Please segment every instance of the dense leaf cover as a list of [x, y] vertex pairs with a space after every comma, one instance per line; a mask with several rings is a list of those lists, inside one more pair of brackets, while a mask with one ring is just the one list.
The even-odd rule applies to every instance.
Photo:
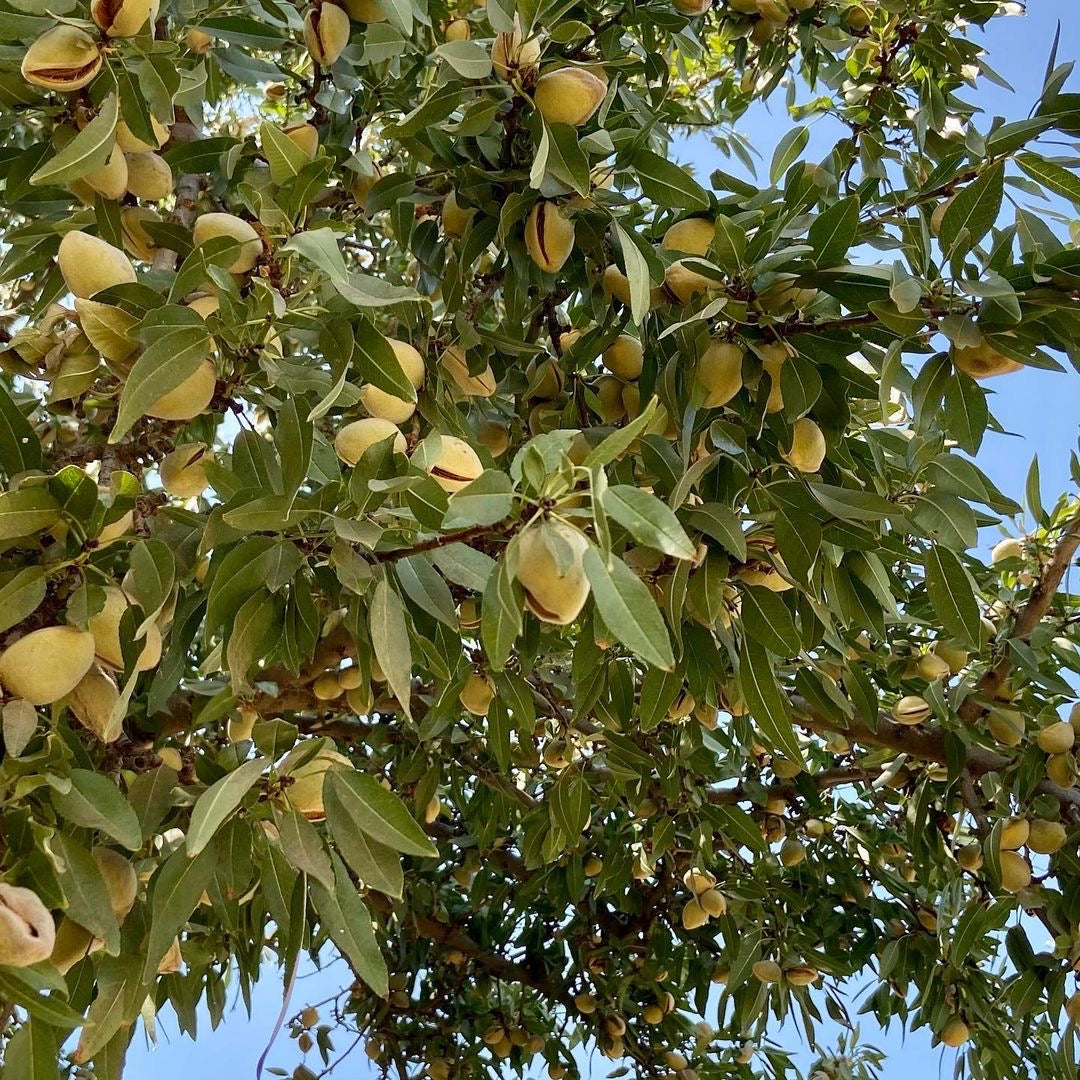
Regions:
[[[0, 6], [0, 684], [0, 1006], [4, 1078], [121, 1077], [129, 1042], [163, 1010], [194, 1037], [199, 1007], [217, 1024], [260, 975], [286, 987], [285, 1030], [266, 1060], [299, 1080], [315, 1078], [354, 1049], [400, 1080], [607, 1072], [681, 1079], [797, 1075], [774, 1034], [791, 1017], [819, 1053], [814, 1079], [873, 1076], [880, 1055], [858, 1040], [859, 1010], [958, 1046], [973, 1077], [1074, 1078], [1080, 956], [1080, 792], [1073, 749], [1080, 618], [1067, 574], [1080, 544], [1080, 502], [1070, 493], [1045, 507], [1034, 467], [1022, 509], [971, 462], [1022, 368], [1080, 366], [1080, 258], [1068, 228], [1080, 187], [1069, 140], [1080, 133], [1080, 100], [1055, 56], [1028, 119], [1007, 124], [978, 110], [981, 80], [997, 78], [971, 32], [1020, 6], [1003, 0], [499, 0], [449, 11], [443, 0], [325, 0], [308, 9], [268, 0], [209, 5], [202, 0], [9, 0]], [[346, 959], [356, 981], [306, 1009], [294, 976], [307, 957]], [[791, 120], [776, 150], [746, 140], [761, 101]], [[822, 161], [806, 161], [811, 124], [825, 117], [845, 134]], [[712, 140], [712, 174], [681, 168], [687, 133]], [[992, 560], [976, 554], [979, 527], [1001, 523]], [[845, 1030], [839, 1046], [817, 1045], [826, 1013]], [[728, 171], [763, 154], [756, 184]]]

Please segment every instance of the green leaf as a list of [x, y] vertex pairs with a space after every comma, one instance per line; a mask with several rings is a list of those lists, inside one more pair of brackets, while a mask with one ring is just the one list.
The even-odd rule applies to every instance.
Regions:
[[352, 883], [345, 867], [339, 858], [332, 856], [335, 884], [331, 891], [315, 881], [310, 884], [310, 894], [324, 930], [348, 961], [355, 974], [366, 983], [377, 996], [386, 997], [388, 990], [388, 974], [385, 961], [379, 949], [371, 924], [371, 916]]
[[[278, 831], [278, 842], [290, 866], [329, 888], [333, 883], [333, 873], [328, 853], [320, 833], [307, 818], [292, 808], [276, 809], [275, 820]], [[333, 768], [326, 775], [344, 770]]]
[[194, 857], [201, 853], [224, 822], [239, 806], [244, 797], [265, 770], [266, 762], [264, 758], [256, 758], [246, 762], [214, 783], [199, 796], [192, 810], [186, 840], [186, 848], [189, 856]]
[[12, 540], [39, 532], [53, 525], [60, 518], [60, 506], [45, 486], [30, 486], [0, 494], [0, 541]]
[[4, 1062], [4, 1073], [20, 1080], [59, 1080], [58, 1052], [59, 1048], [59, 1033], [32, 1015], [18, 1027], [6, 1048]]
[[840, 200], [827, 208], [816, 219], [808, 231], [808, 241], [814, 249], [815, 261], [818, 268], [825, 269], [843, 264], [856, 236], [859, 222], [860, 202], [856, 195]]
[[801, 649], [801, 642], [791, 614], [781, 597], [768, 589], [756, 586], [746, 586], [741, 589], [741, 619], [747, 635], [778, 656], [789, 657], [797, 655]]
[[991, 229], [1000, 212], [1004, 191], [1004, 162], [999, 162], [987, 169], [970, 184], [957, 193], [943, 216], [940, 232], [940, 238], [943, 249], [951, 256], [962, 254], [973, 249]]
[[392, 848], [372, 839], [353, 818], [348, 803], [340, 799], [336, 787], [327, 783], [324, 789], [324, 802], [327, 820], [336, 848], [363, 884], [395, 898], [401, 898], [403, 891], [403, 875], [400, 856]]
[[135, 363], [123, 386], [115, 425], [109, 436], [109, 443], [119, 442], [139, 419], [145, 416], [158, 399], [181, 384], [195, 372], [209, 353], [212, 340], [204, 319], [196, 312], [187, 307], [169, 304], [149, 312], [138, 326], [138, 334], [147, 346]]
[[1080, 207], [1080, 179], [1073, 170], [1046, 159], [1036, 153], [1023, 153], [1016, 156], [1015, 161], [1023, 171], [1052, 192], [1066, 199], [1075, 205]]
[[779, 685], [774, 670], [774, 658], [762, 645], [751, 639], [744, 641], [739, 663], [739, 683], [745, 703], [768, 746], [781, 752], [794, 762], [804, 763], [802, 751], [794, 730], [790, 703]]
[[400, 853], [424, 857], [437, 857], [437, 850], [399, 797], [381, 786], [374, 777], [365, 773], [343, 769], [334, 769], [327, 772], [324, 785], [327, 796], [332, 792], [340, 813], [345, 816], [360, 830], [378, 842]]
[[111, 906], [108, 888], [97, 863], [90, 852], [71, 837], [59, 832], [52, 837], [50, 844], [58, 879], [67, 903], [65, 915], [103, 941], [106, 949], [111, 952], [118, 952], [120, 945], [118, 922]]
[[117, 96], [114, 92], [106, 98], [94, 119], [81, 131], [54, 157], [49, 160], [30, 177], [30, 183], [36, 186], [51, 184], [66, 184], [105, 164], [115, 146], [115, 134], [119, 113]]
[[17, 968], [0, 965], [0, 993], [6, 1001], [12, 1002], [22, 1007], [31, 1015], [47, 1025], [63, 1029], [78, 1027], [83, 1021], [83, 1016], [54, 993], [44, 997], [41, 991], [50, 989], [52, 985], [59, 985], [32, 968]]
[[412, 663], [411, 646], [402, 601], [384, 576], [376, 584], [369, 612], [369, 629], [376, 658], [386, 677], [388, 683], [408, 717], [410, 710]]
[[809, 140], [809, 128], [805, 126], [797, 126], [785, 133], [776, 148], [770, 167], [770, 182], [775, 185], [784, 175], [790, 166], [799, 159]]
[[590, 545], [584, 556], [584, 567], [598, 611], [605, 624], [618, 639], [646, 663], [665, 670], [674, 668], [674, 658], [667, 629], [651, 592], [622, 560], [613, 555], [609, 567], [598, 549]]
[[523, 594], [517, 582], [509, 559], [510, 547], [505, 556], [498, 561], [488, 578], [483, 593], [481, 634], [485, 650], [493, 670], [500, 671], [504, 668], [514, 643], [522, 628]]
[[310, 162], [307, 153], [291, 139], [276, 125], [265, 120], [260, 126], [259, 134], [262, 151], [269, 165], [271, 179], [275, 185], [283, 185], [294, 179]]
[[654, 396], [634, 420], [605, 437], [601, 442], [592, 448], [581, 463], [583, 468], [591, 469], [604, 466], [621, 457], [649, 425], [652, 421], [659, 403], [658, 399]]
[[456, 529], [474, 526], [493, 525], [505, 519], [510, 513], [513, 506], [513, 485], [509, 476], [500, 470], [485, 470], [476, 480], [450, 497], [447, 511], [443, 521], [443, 529]]
[[141, 636], [169, 599], [172, 593], [175, 577], [175, 562], [171, 549], [160, 539], [139, 540], [132, 548], [129, 559], [131, 581], [125, 588], [131, 598], [139, 604], [146, 616], [143, 623], [136, 629], [136, 637]]
[[213, 875], [216, 853], [213, 846], [207, 846], [194, 858], [189, 857], [185, 849], [178, 849], [159, 868], [151, 880], [150, 913], [150, 930], [145, 947], [142, 981], [147, 983], [152, 980], [160, 963], [182, 927], [187, 922]]
[[649, 311], [651, 302], [651, 281], [647, 261], [632, 237], [616, 220], [612, 226], [622, 255], [626, 275], [629, 283], [631, 316], [635, 325], [641, 325]]
[[642, 147], [634, 156], [633, 165], [638, 172], [638, 180], [645, 195], [662, 207], [697, 210], [707, 210], [710, 205], [709, 193], [690, 176], [686, 170], [674, 162]]
[[881, 520], [896, 513], [896, 508], [884, 498], [873, 492], [815, 483], [808, 486], [808, 490], [823, 508], [830, 514], [843, 520], [870, 522]]
[[5, 387], [0, 386], [0, 467], [9, 478], [19, 473], [41, 467], [42, 459], [41, 444], [30, 422], [18, 407]]
[[435, 48], [434, 54], [444, 61], [466, 80], [483, 80], [489, 78], [492, 72], [492, 65], [489, 51], [477, 42], [469, 40], [444, 42]]
[[250, 686], [247, 676], [253, 665], [265, 656], [272, 647], [282, 628], [282, 617], [283, 605], [279, 598], [260, 590], [246, 599], [236, 614], [230, 632], [226, 649], [226, 662], [229, 673], [232, 692], [237, 696], [247, 692]]
[[925, 566], [927, 594], [933, 609], [947, 631], [960, 638], [969, 646], [976, 647], [981, 637], [981, 621], [978, 603], [970, 577], [956, 554], [943, 546], [935, 544], [928, 547], [924, 562]]
[[606, 513], [625, 528], [638, 543], [651, 547], [677, 559], [692, 559], [696, 553], [696, 547], [686, 534], [678, 519], [668, 506], [651, 493], [630, 485], [616, 485], [606, 488], [601, 502]]
[[142, 834], [137, 815], [109, 776], [86, 769], [73, 769], [70, 775], [71, 787], [65, 794], [55, 789], [52, 793], [53, 804], [60, 815], [78, 826], [102, 831], [133, 852], [142, 845]]
[[46, 595], [46, 582], [44, 570], [39, 566], [29, 566], [15, 572], [0, 574], [0, 633], [17, 624], [36, 610]]
[[417, 400], [416, 390], [404, 372], [387, 338], [378, 331], [368, 319], [362, 317], [358, 322], [355, 334], [353, 360], [364, 379], [380, 389], [404, 401], [413, 402]]

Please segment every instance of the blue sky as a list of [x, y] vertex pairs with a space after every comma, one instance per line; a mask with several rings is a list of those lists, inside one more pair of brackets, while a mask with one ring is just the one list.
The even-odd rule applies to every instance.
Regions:
[[[1009, 435], [988, 434], [977, 461], [1005, 493], [1022, 501], [1027, 468], [1034, 453], [1039, 455], [1044, 502], [1048, 504], [1068, 487], [1068, 453], [1076, 447], [1080, 398], [1074, 373], [1063, 375], [1030, 369], [995, 382], [992, 409]], [[270, 968], [256, 990], [254, 1015], [250, 1023], [239, 1004], [216, 1033], [211, 1032], [206, 1014], [200, 1015], [200, 1034], [197, 1043], [178, 1035], [173, 1018], [164, 1014], [159, 1023], [159, 1046], [147, 1050], [141, 1029], [136, 1035], [125, 1076], [130, 1080], [180, 1080], [254, 1077], [256, 1062], [271, 1031], [281, 1004], [281, 983]], [[1027, 19], [997, 19], [989, 32], [976, 37], [984, 41], [991, 66], [1016, 89], [1012, 94], [984, 79], [977, 90], [962, 95], [983, 107], [986, 125], [994, 114], [1013, 120], [1025, 117], [1037, 96], [1058, 20], [1062, 23], [1059, 60], [1080, 59], [1080, 22], [1076, 18], [1077, 0], [1031, 0]], [[902, 1039], [899, 1029], [883, 1034], [866, 1022], [862, 1039], [886, 1049], [890, 1057], [883, 1071], [884, 1080], [906, 1080], [921, 1069], [942, 1076], [952, 1073], [953, 1051], [931, 1050], [926, 1032], [917, 1032]], [[765, 163], [788, 126], [780, 94], [772, 113], [757, 109], [738, 126], [741, 131], [750, 134]], [[345, 979], [339, 964], [330, 973], [312, 973], [298, 983], [294, 1006], [332, 994]], [[704, 177], [716, 166], [735, 173], [740, 169], [699, 137], [684, 149], [683, 160], [692, 162]], [[282, 1036], [267, 1063], [290, 1068], [296, 1061], [295, 1048]], [[333, 1076], [352, 1077], [369, 1075], [366, 1059], [358, 1053]], [[822, 157], [832, 145], [837, 132], [824, 128], [815, 135], [810, 154], [819, 144]], [[797, 1031], [777, 1032], [777, 1040], [792, 1051], [800, 1045]], [[605, 1076], [611, 1063], [599, 1058], [582, 1076]], [[1080, 74], [1071, 81], [1069, 89], [1080, 89]]]

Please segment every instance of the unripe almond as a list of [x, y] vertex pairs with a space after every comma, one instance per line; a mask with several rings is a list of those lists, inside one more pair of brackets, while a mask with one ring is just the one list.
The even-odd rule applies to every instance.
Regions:
[[210, 50], [213, 46], [214, 40], [212, 36], [197, 28], [189, 28], [185, 34], [185, 43], [188, 49], [195, 54], [200, 55]]
[[125, 153], [137, 153], [152, 152], [159, 149], [167, 142], [170, 135], [170, 128], [158, 120], [155, 116], [151, 115], [150, 121], [155, 140], [153, 144], [149, 143], [135, 136], [126, 122], [122, 120], [118, 121], [115, 134], [116, 145]]
[[452, 493], [462, 490], [483, 472], [483, 464], [473, 448], [465, 441], [454, 436], [442, 435], [440, 449], [438, 458], [427, 465], [428, 472], [445, 491]]
[[389, 438], [393, 438], [393, 449], [395, 453], [403, 454], [407, 453], [407, 445], [404, 435], [396, 426], [387, 420], [372, 417], [355, 421], [340, 429], [335, 438], [335, 451], [339, 459], [347, 465], [354, 466], [370, 447]]
[[797, 420], [792, 427], [792, 444], [789, 450], [781, 456], [798, 471], [810, 473], [819, 471], [826, 454], [826, 442], [822, 431], [813, 420], [804, 417]]
[[702, 403], [703, 408], [715, 408], [725, 405], [736, 396], [743, 386], [742, 368], [745, 354], [742, 348], [732, 342], [715, 339], [710, 342], [703, 352], [697, 366], [696, 381], [703, 394]]
[[1066, 1013], [1070, 1022], [1075, 1025], [1080, 1026], [1080, 992], [1076, 992], [1070, 996], [1065, 1005]]
[[491, 59], [494, 72], [497, 76], [505, 81], [510, 81], [517, 76], [527, 77], [534, 71], [541, 54], [541, 43], [535, 36], [524, 41], [516, 17], [514, 29], [496, 35], [491, 50]]
[[443, 231], [447, 237], [458, 238], [462, 237], [476, 212], [474, 208], [465, 207], [461, 206], [457, 199], [456, 192], [451, 190], [444, 199], [441, 209], [441, 220]]
[[92, 18], [97, 25], [109, 38], [129, 38], [136, 35], [149, 24], [149, 33], [153, 35], [153, 24], [158, 12], [158, 3], [154, 0], [95, 0], [91, 0], [90, 10]]
[[715, 886], [716, 880], [712, 874], [695, 867], [692, 867], [684, 873], [682, 880], [684, 884], [696, 897]]
[[709, 888], [702, 892], [696, 899], [710, 918], [719, 918], [727, 912], [727, 900], [723, 893], [715, 888]]
[[102, 239], [79, 231], [73, 231], [65, 234], [60, 243], [57, 256], [58, 265], [68, 289], [74, 296], [85, 299], [91, 298], [97, 292], [122, 284], [135, 283], [137, 278], [134, 268], [125, 254]]
[[157, 246], [145, 227], [146, 222], [161, 222], [161, 217], [152, 207], [136, 206], [126, 206], [121, 211], [121, 228], [124, 247], [129, 253], [145, 262], [153, 261]]
[[689, 931], [696, 930], [708, 922], [709, 916], [698, 899], [694, 898], [687, 902], [682, 909], [681, 920], [683, 928]]
[[925, 699], [917, 695], [907, 695], [898, 700], [894, 705], [891, 711], [893, 718], [897, 723], [908, 726], [920, 724], [932, 715], [932, 707]]
[[957, 674], [967, 666], [969, 659], [969, 652], [961, 646], [951, 642], [939, 640], [935, 642], [932, 648], [933, 653], [945, 661], [951, 674]]
[[94, 638], [91, 634], [72, 626], [63, 625], [47, 627], [30, 632], [7, 647], [0, 656], [0, 684], [11, 696], [23, 699], [33, 705], [47, 705], [59, 700], [73, 691], [91, 667], [94, 657]]
[[971, 843], [962, 847], [957, 851], [956, 856], [958, 864], [964, 869], [973, 872], [981, 868], [983, 861], [983, 856], [981, 848], [978, 843]]
[[444, 34], [445, 41], [468, 41], [471, 37], [471, 28], [470, 23], [465, 19], [457, 18], [450, 21], [447, 25]]
[[573, 250], [575, 242], [575, 228], [574, 223], [563, 216], [556, 203], [546, 200], [541, 200], [535, 204], [527, 220], [525, 231], [526, 247], [533, 261], [543, 270], [549, 273], [557, 273], [566, 262]]
[[205, 358], [196, 370], [173, 389], [164, 394], [146, 409], [146, 415], [164, 420], [181, 421], [189, 420], [205, 412], [211, 401], [216, 388], [216, 372], [213, 362]]
[[1059, 850], [1065, 843], [1067, 836], [1066, 828], [1060, 822], [1048, 821], [1041, 819], [1033, 819], [1030, 823], [1030, 827], [1027, 844], [1030, 850], [1038, 854], [1051, 854]]
[[353, 765], [349, 758], [335, 751], [327, 750], [321, 752], [291, 773], [293, 783], [285, 788], [285, 798], [292, 807], [310, 820], [321, 820], [326, 817], [323, 801], [323, 789], [326, 773], [332, 768], [344, 768], [352, 770]]
[[591, 71], [578, 68], [561, 68], [546, 73], [537, 80], [533, 96], [534, 103], [548, 124], [565, 124], [575, 128], [587, 122], [596, 111], [606, 95], [607, 87], [604, 81]]
[[1071, 787], [1075, 781], [1077, 774], [1075, 761], [1072, 754], [1062, 754], [1058, 755], [1052, 755], [1047, 758], [1045, 769], [1047, 777], [1054, 783], [1065, 788]]
[[1025, 549], [1023, 541], [1017, 538], [1006, 538], [996, 543], [991, 552], [991, 563], [995, 565], [1004, 561], [1023, 558]]
[[389, 14], [382, 0], [344, 0], [344, 6], [350, 18], [356, 21], [366, 23], [374, 23], [383, 22], [389, 20]]
[[359, 391], [360, 400], [366, 411], [372, 416], [399, 425], [404, 423], [412, 417], [416, 410], [416, 402], [405, 400], [369, 383], [361, 387]]
[[102, 943], [88, 930], [66, 917], [61, 918], [55, 929], [54, 945], [49, 957], [50, 963], [58, 969], [61, 975], [65, 975], [77, 963], [100, 948]]
[[596, 1011], [598, 1004], [597, 999], [590, 993], [584, 993], [575, 994], [574, 1003], [578, 1011], [584, 1015], [590, 1015]]
[[497, 386], [495, 378], [489, 365], [477, 375], [470, 374], [465, 352], [459, 345], [449, 345], [441, 354], [439, 363], [444, 373], [464, 395], [475, 397], [489, 397], [493, 395]]
[[490, 677], [485, 674], [473, 672], [467, 679], [460, 692], [459, 699], [461, 703], [470, 714], [480, 717], [486, 716], [491, 703], [495, 695], [495, 686]]
[[112, 722], [113, 714], [119, 700], [119, 690], [111, 677], [93, 664], [72, 691], [68, 705], [78, 720], [100, 740], [107, 743], [115, 741], [122, 733], [122, 724]]
[[817, 981], [820, 977], [819, 972], [811, 966], [807, 965], [794, 965], [785, 970], [785, 978], [792, 985], [799, 987], [811, 985]]
[[1051, 754], [1064, 754], [1072, 749], [1075, 741], [1075, 732], [1071, 724], [1067, 721], [1060, 721], [1050, 725], [1039, 732], [1036, 737], [1037, 744], [1044, 753]]
[[118, 852], [108, 847], [98, 846], [92, 850], [93, 858], [105, 882], [111, 908], [118, 921], [122, 922], [134, 905], [138, 891], [138, 878], [134, 867], [130, 861]]
[[643, 349], [640, 341], [628, 335], [620, 335], [603, 353], [603, 364], [606, 369], [618, 378], [630, 381], [638, 379], [643, 369]]
[[317, 129], [309, 123], [300, 123], [283, 128], [283, 132], [289, 140], [302, 150], [309, 159], [313, 160], [317, 154], [319, 146], [319, 135]]
[[351, 30], [348, 14], [340, 7], [332, 3], [324, 2], [320, 6], [309, 9], [304, 19], [304, 40], [313, 61], [322, 67], [329, 68], [337, 61], [349, 41]]
[[120, 199], [127, 189], [129, 178], [128, 162], [125, 156], [119, 149], [115, 147], [104, 164], [83, 175], [80, 180], [105, 199], [114, 200]]
[[66, 24], [59, 24], [44, 33], [29, 46], [22, 60], [21, 71], [26, 81], [49, 90], [72, 92], [88, 85], [101, 70], [103, 59], [97, 42], [83, 30]]
[[[110, 586], [105, 589], [105, 600], [103, 608], [88, 619], [88, 627], [91, 634], [96, 655], [101, 662], [116, 670], [124, 670], [123, 650], [120, 636], [121, 622], [131, 603], [120, 587]], [[161, 659], [162, 645], [161, 631], [155, 623], [151, 621], [145, 630], [144, 643], [135, 665], [136, 671], [146, 671], [156, 666]]]
[[52, 916], [36, 892], [30, 889], [0, 882], [0, 958], [4, 964], [13, 967], [25, 967], [47, 959], [53, 951], [55, 940], [55, 927]]
[[542, 621], [559, 625], [568, 625], [577, 618], [590, 593], [590, 586], [583, 567], [583, 560], [589, 544], [583, 533], [567, 523], [551, 520], [525, 530], [520, 534], [517, 578], [524, 591], [526, 605]]
[[159, 473], [163, 488], [169, 494], [179, 498], [193, 498], [203, 494], [209, 483], [206, 471], [206, 464], [209, 459], [206, 444], [198, 442], [183, 445], [165, 455], [159, 466]]
[[131, 333], [139, 319], [120, 308], [77, 297], [75, 307], [83, 333], [97, 351], [108, 361], [123, 363], [137, 350], [138, 342]]
[[711, 219], [700, 217], [689, 217], [675, 223], [666, 232], [660, 244], [664, 249], [702, 257], [707, 255], [715, 238], [716, 232], [716, 225]]
[[682, 260], [676, 260], [665, 269], [664, 289], [671, 299], [683, 305], [688, 305], [696, 297], [705, 293], [711, 288], [719, 288], [719, 283], [692, 269]]
[[916, 666], [919, 675], [929, 682], [938, 681], [945, 678], [951, 674], [951, 667], [946, 659], [930, 651], [920, 656]]
[[262, 244], [256, 231], [250, 223], [232, 214], [219, 212], [201, 214], [196, 220], [193, 227], [193, 242], [196, 247], [216, 237], [227, 236], [239, 242], [241, 246], [234, 261], [228, 268], [231, 273], [242, 274], [251, 270], [262, 253]]
[[1002, 886], [1007, 892], [1015, 893], [1027, 888], [1031, 882], [1031, 868], [1027, 861], [1015, 851], [1005, 850], [1000, 852], [999, 859]]
[[173, 190], [173, 179], [171, 167], [155, 152], [127, 154], [127, 189], [130, 194], [143, 201], [159, 201], [169, 196]]
[[753, 964], [752, 971], [755, 978], [764, 983], [778, 983], [782, 981], [783, 977], [783, 972], [779, 965], [773, 960], [762, 960]]
[[806, 856], [806, 851], [804, 846], [800, 841], [789, 837], [782, 844], [779, 852], [781, 863], [786, 867], [793, 867], [803, 862]]
[[954, 1017], [947, 1024], [940, 1034], [939, 1038], [944, 1045], [955, 1048], [964, 1045], [970, 1038], [970, 1031], [967, 1024], [960, 1017]]
[[604, 864], [602, 859], [595, 855], [590, 855], [586, 860], [583, 867], [584, 876], [589, 878], [597, 876], [602, 872]]
[[1018, 746], [1024, 735], [1026, 726], [1024, 716], [1016, 709], [1003, 706], [994, 706], [989, 711], [987, 721], [989, 730], [996, 741], [1002, 746], [1011, 747]]
[[1023, 817], [1013, 817], [1005, 821], [1001, 831], [999, 845], [1002, 850], [1015, 850], [1025, 845], [1029, 836], [1030, 826], [1028, 820]]
[[983, 379], [1016, 372], [1022, 369], [1023, 365], [1003, 355], [988, 344], [953, 348], [952, 360], [955, 367], [975, 379]]

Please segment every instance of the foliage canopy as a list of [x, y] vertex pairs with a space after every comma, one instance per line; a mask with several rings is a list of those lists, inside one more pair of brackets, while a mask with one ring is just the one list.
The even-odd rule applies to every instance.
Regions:
[[[1080, 204], [1075, 160], [1060, 153], [1080, 131], [1080, 100], [1054, 56], [1029, 119], [1008, 123], [979, 114], [978, 80], [997, 78], [970, 31], [1018, 7], [998, 0], [499, 0], [449, 11], [443, 0], [323, 0], [319, 4], [10, 0], [0, 6], [2, 293], [0, 376], [0, 991], [5, 1078], [120, 1077], [132, 1034], [166, 1007], [193, 1036], [197, 1005], [221, 1021], [228, 991], [275, 970], [290, 994], [301, 958], [343, 955], [356, 979], [329, 1003], [296, 1011], [269, 1059], [310, 1080], [361, 1043], [387, 1073], [461, 1080], [509, 1071], [575, 1076], [590, 1047], [641, 1077], [795, 1076], [771, 1030], [793, 1016], [814, 1043], [824, 1012], [848, 1030], [812, 1069], [816, 1078], [872, 1076], [879, 1057], [857, 1040], [850, 990], [879, 1023], [928, 1028], [980, 1077], [1074, 1077], [1080, 955], [1080, 796], [1074, 747], [1080, 618], [1065, 576], [1080, 544], [1077, 496], [1044, 507], [1033, 468], [1022, 509], [971, 462], [993, 420], [993, 393], [1024, 367], [1078, 366], [1080, 259], [1063, 206]], [[688, 131], [748, 165], [757, 151], [735, 127], [766, 99], [792, 120], [758, 184], [677, 164]], [[811, 123], [827, 116], [845, 132], [823, 161], [805, 161]], [[976, 554], [978, 528], [1001, 522], [1008, 535], [987, 563]]]

